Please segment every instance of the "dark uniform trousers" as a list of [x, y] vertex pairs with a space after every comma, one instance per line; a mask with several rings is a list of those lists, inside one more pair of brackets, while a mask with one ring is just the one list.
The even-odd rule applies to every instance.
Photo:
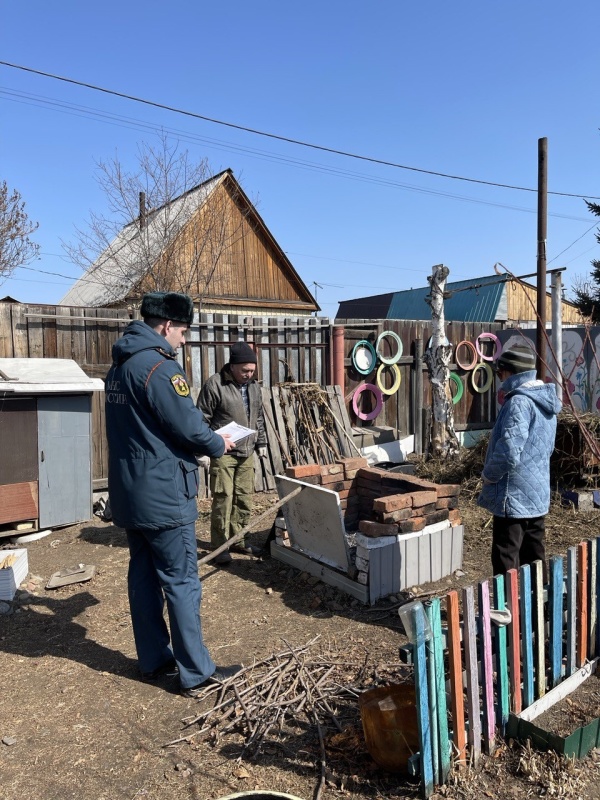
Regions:
[[506, 574], [509, 569], [517, 569], [524, 564], [531, 564], [537, 560], [541, 560], [543, 564], [543, 580], [547, 583], [547, 572], [544, 541], [545, 529], [545, 517], [529, 518], [514, 518], [493, 516], [492, 566], [494, 575]]
[[[179, 668], [180, 682], [184, 688], [198, 685], [213, 674], [215, 666], [203, 641], [200, 614], [202, 590], [198, 572], [195, 524], [190, 523], [179, 527], [155, 531], [145, 530], [126, 530], [130, 554], [128, 577], [128, 591], [134, 636], [141, 672], [151, 672], [175, 657]], [[169, 644], [169, 633], [163, 613], [164, 608], [163, 591], [167, 607], [171, 632], [172, 653]]]

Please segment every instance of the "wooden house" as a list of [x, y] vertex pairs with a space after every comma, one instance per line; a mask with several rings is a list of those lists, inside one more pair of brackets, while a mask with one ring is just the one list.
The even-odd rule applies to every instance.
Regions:
[[[507, 275], [494, 275], [485, 277], [447, 283], [446, 290], [448, 294], [444, 304], [445, 319], [449, 322], [503, 323], [507, 326], [525, 326], [536, 321], [537, 290], [535, 286], [512, 279]], [[424, 300], [431, 290], [427, 287], [341, 301], [335, 319], [374, 319], [431, 320], [431, 308]], [[573, 303], [562, 300], [562, 322], [567, 325], [581, 325], [583, 321], [580, 311]], [[546, 306], [547, 319], [551, 321], [551, 294], [547, 291]]]
[[319, 310], [317, 303], [230, 170], [226, 170], [157, 209], [146, 209], [141, 205], [139, 217], [124, 227], [94, 263], [61, 300], [60, 305], [94, 307], [135, 308], [146, 291], [180, 291], [191, 295], [204, 312], [270, 316], [307, 316]]

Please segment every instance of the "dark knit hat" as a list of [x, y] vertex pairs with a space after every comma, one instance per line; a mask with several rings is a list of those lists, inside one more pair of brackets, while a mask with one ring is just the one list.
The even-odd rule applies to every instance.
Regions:
[[229, 363], [232, 364], [257, 363], [257, 357], [255, 351], [244, 341], [239, 341], [231, 346]]
[[180, 322], [191, 326], [194, 311], [192, 298], [187, 295], [173, 292], [151, 292], [144, 295], [142, 301], [140, 311], [142, 318], [155, 318]]
[[526, 346], [515, 345], [507, 350], [503, 351], [496, 361], [497, 369], [505, 369], [515, 374], [529, 371], [536, 370], [536, 357], [532, 350]]

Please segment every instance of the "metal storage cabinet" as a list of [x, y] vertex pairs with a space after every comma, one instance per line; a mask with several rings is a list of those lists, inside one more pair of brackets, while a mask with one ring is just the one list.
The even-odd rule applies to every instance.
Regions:
[[74, 361], [62, 359], [0, 359], [0, 532], [20, 522], [31, 521], [37, 529], [72, 524], [88, 520], [92, 515], [92, 463], [91, 412], [92, 392], [105, 389], [102, 381], [88, 378]]

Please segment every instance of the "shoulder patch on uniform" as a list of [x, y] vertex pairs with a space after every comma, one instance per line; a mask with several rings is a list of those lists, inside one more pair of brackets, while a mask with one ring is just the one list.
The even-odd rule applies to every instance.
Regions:
[[186, 397], [190, 395], [190, 389], [188, 384], [185, 378], [182, 374], [174, 374], [170, 379], [174, 389], [177, 394], [183, 397]]

